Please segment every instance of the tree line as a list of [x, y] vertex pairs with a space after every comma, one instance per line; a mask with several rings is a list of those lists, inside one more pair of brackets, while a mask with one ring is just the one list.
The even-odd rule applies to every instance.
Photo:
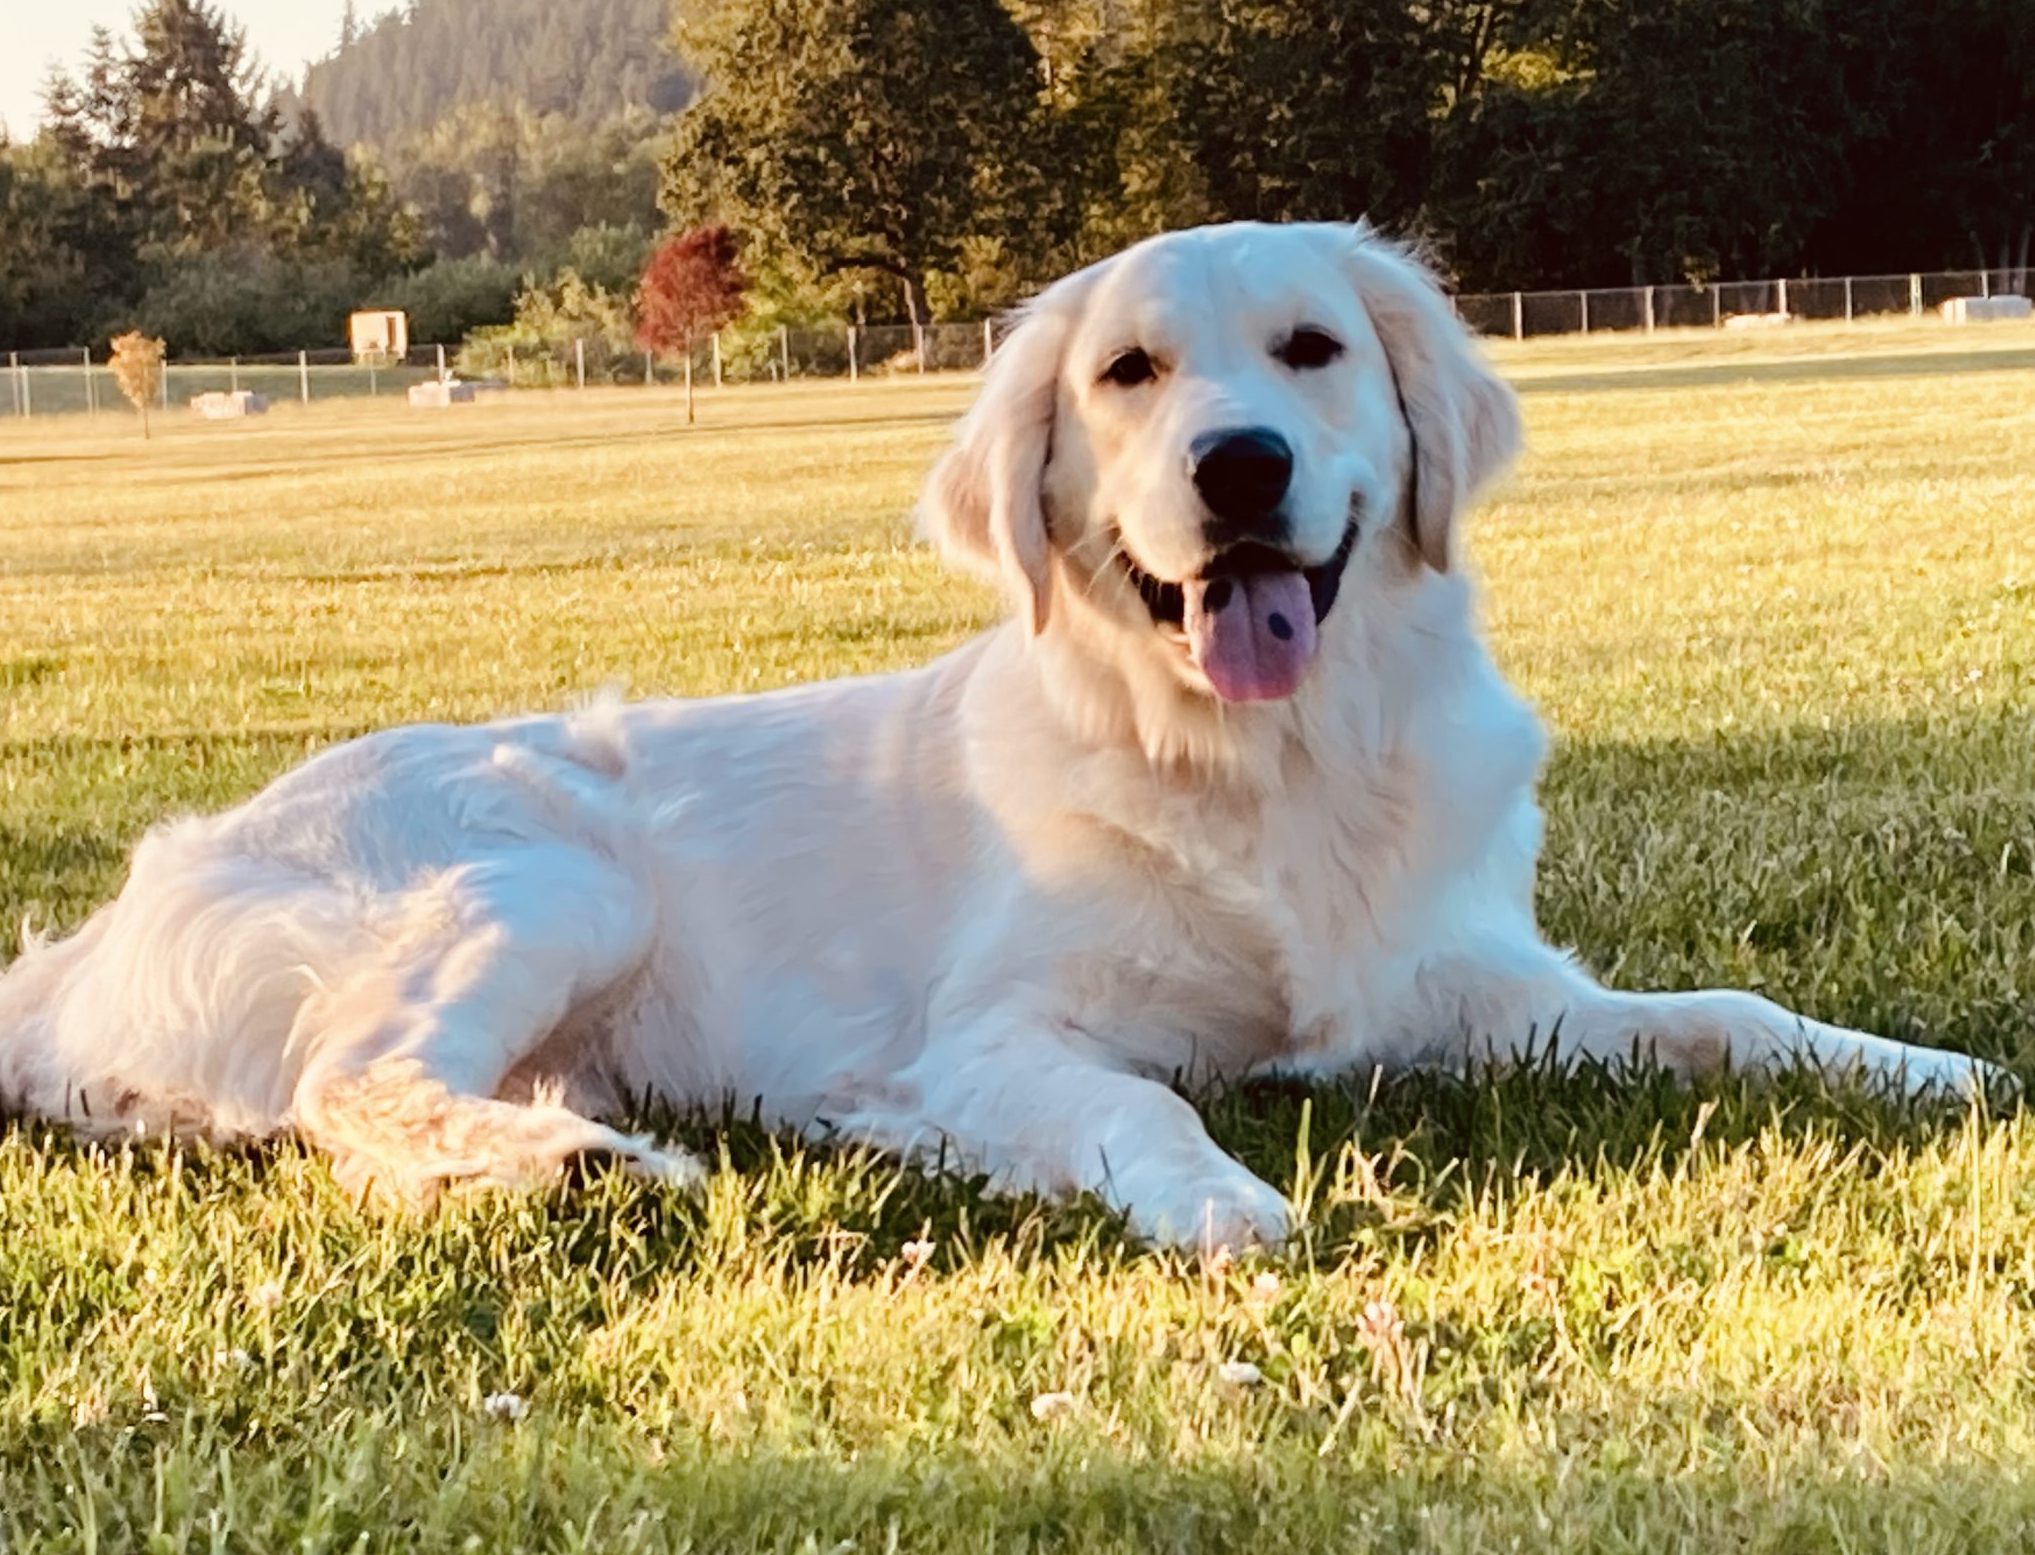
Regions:
[[312, 66], [301, 86], [279, 86], [262, 71], [239, 24], [214, 0], [143, 0], [126, 35], [95, 28], [78, 72], [55, 71], [45, 87], [45, 125], [32, 141], [0, 145], [0, 345], [26, 348], [95, 343], [135, 325], [182, 353], [249, 354], [343, 341], [345, 315], [357, 306], [400, 307], [411, 314], [413, 339], [448, 341], [512, 317], [522, 300], [576, 278], [580, 287], [627, 298], [660, 230], [657, 157], [672, 103], [690, 89], [661, 42], [665, 0], [593, 0], [569, 8], [528, 0], [425, 0], [362, 26], [350, 7], [332, 55]]
[[750, 326], [979, 315], [1143, 234], [1206, 220], [1357, 217], [1421, 238], [1465, 289], [1490, 290], [2027, 264], [2035, 216], [2035, 0], [1373, 0], [672, 0], [667, 37], [653, 42], [666, 0], [425, 0], [364, 26], [350, 15], [334, 55], [285, 93], [263, 80], [239, 30], [212, 0], [144, 0], [127, 39], [95, 33], [80, 72], [52, 79], [42, 133], [0, 150], [0, 344], [75, 344], [139, 324], [181, 351], [252, 352], [336, 339], [353, 305], [405, 306], [418, 339], [507, 324], [541, 335], [563, 316], [627, 341], [631, 299], [659, 229], [725, 225], [741, 236]]
[[1987, 265], [2025, 270], [2035, 218], [2035, 0], [1482, 0], [679, 0], [676, 41], [705, 82], [665, 161], [665, 203], [679, 220], [728, 220], [807, 285], [885, 277], [905, 312], [982, 309], [1152, 231], [1216, 219], [1371, 219], [1423, 239], [1466, 290], [1598, 286]]

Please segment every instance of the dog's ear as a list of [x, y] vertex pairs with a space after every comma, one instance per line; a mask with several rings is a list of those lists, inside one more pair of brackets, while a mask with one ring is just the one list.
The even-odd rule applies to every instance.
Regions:
[[979, 396], [957, 427], [954, 443], [934, 467], [922, 491], [918, 509], [920, 529], [948, 561], [1002, 584], [1012, 593], [1033, 635], [1043, 630], [1049, 616], [1051, 579], [1050, 544], [1041, 488], [1050, 450], [1061, 360], [1079, 290], [1063, 280], [1027, 307], [994, 351]]
[[1412, 537], [1425, 563], [1443, 573], [1453, 565], [1458, 519], [1481, 489], [1501, 473], [1520, 449], [1521, 426], [1516, 396], [1489, 365], [1426, 268], [1410, 255], [1359, 225], [1348, 254], [1358, 293], [1384, 345], [1413, 445]]

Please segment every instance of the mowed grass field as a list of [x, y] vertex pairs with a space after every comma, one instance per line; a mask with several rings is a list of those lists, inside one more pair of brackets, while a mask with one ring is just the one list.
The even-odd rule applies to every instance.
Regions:
[[[1413, 1076], [1310, 1092], [1255, 1086], [1206, 1099], [1218, 1134], [1304, 1207], [1306, 1231], [1288, 1252], [1213, 1272], [1139, 1249], [1094, 1205], [1046, 1206], [764, 1134], [737, 1117], [658, 1119], [721, 1164], [700, 1200], [607, 1178], [552, 1195], [459, 1197], [421, 1216], [357, 1207], [298, 1149], [83, 1151], [33, 1122], [0, 1133], [0, 1548], [80, 1550], [2025, 1551], [2035, 1546], [2035, 1123], [2021, 1111], [1915, 1109], [1798, 1077], [1680, 1089], [1651, 1074]], [[1634, 986], [1749, 985], [1826, 1018], [1986, 1054], [2035, 1082], [2035, 330], [1899, 326], [1501, 346], [1527, 405], [1532, 451], [1470, 531], [1497, 654], [1555, 728], [1543, 921], [1603, 973]], [[677, 398], [651, 390], [563, 394], [427, 416], [384, 405], [283, 409], [245, 428], [172, 424], [146, 445], [123, 419], [0, 425], [0, 917], [71, 927], [117, 888], [127, 847], [161, 816], [235, 801], [314, 748], [384, 723], [556, 706], [601, 687], [695, 695], [922, 662], [992, 618], [986, 593], [946, 578], [909, 536], [914, 487], [971, 388], [960, 380], [725, 392], [687, 429]]]

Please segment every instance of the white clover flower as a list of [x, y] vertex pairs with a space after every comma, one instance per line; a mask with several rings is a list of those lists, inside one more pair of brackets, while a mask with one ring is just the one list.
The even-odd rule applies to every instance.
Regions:
[[519, 1422], [528, 1414], [529, 1404], [520, 1394], [509, 1391], [487, 1395], [482, 1402], [483, 1411], [492, 1419], [507, 1423]]
[[1239, 1388], [1248, 1388], [1260, 1385], [1264, 1379], [1261, 1369], [1249, 1361], [1225, 1361], [1218, 1368], [1218, 1375], [1224, 1384]]
[[1054, 1391], [1038, 1395], [1030, 1403], [1030, 1412], [1035, 1420], [1046, 1421], [1060, 1418], [1072, 1413], [1078, 1405], [1073, 1394], [1063, 1391]]

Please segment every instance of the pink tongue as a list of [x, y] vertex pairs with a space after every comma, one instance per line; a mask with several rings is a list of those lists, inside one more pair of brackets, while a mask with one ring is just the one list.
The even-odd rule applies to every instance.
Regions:
[[1224, 701], [1284, 699], [1295, 691], [1317, 652], [1317, 635], [1311, 593], [1303, 572], [1293, 569], [1187, 582], [1184, 586], [1184, 622], [1195, 661]]

